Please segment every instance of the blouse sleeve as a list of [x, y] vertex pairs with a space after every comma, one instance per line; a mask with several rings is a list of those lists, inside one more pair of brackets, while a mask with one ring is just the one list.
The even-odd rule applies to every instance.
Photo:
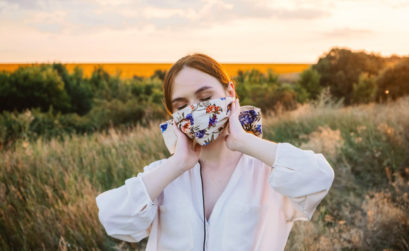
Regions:
[[311, 150], [304, 150], [296, 147], [289, 143], [278, 143], [276, 151], [276, 156], [271, 173], [269, 177], [269, 183], [273, 189], [284, 195], [284, 210], [288, 221], [303, 220], [311, 220], [313, 214], [318, 205], [328, 192], [334, 180], [334, 173], [333, 169], [325, 158], [321, 153], [315, 153]]
[[144, 172], [140, 172], [137, 176], [126, 179], [125, 184], [119, 187], [108, 190], [100, 194], [96, 198], [96, 203], [99, 210], [98, 217], [108, 235], [114, 238], [130, 242], [138, 242], [149, 235], [152, 223], [157, 214], [158, 202], [158, 198], [152, 201], [148, 193], [142, 177], [145, 172], [149, 172], [153, 168], [162, 164], [163, 159], [152, 162], [152, 163], [144, 167]]

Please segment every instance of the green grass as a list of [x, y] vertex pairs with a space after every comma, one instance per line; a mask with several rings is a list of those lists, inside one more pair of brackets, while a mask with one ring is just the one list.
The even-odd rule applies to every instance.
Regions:
[[[409, 97], [385, 105], [373, 104], [343, 108], [338, 105], [305, 105], [294, 111], [265, 115], [263, 119], [264, 137], [277, 142], [290, 142], [302, 148], [322, 152], [335, 170], [334, 184], [329, 193], [319, 206], [310, 222], [296, 222], [287, 243], [286, 250], [337, 250], [346, 249], [375, 250], [390, 249], [394, 250], [409, 249], [409, 182]], [[98, 220], [95, 198], [100, 192], [122, 185], [127, 178], [134, 176], [152, 161], [169, 156], [157, 126], [159, 121], [153, 121], [149, 128], [139, 127], [120, 133], [113, 129], [106, 133], [65, 137], [61, 140], [45, 140], [41, 138], [34, 142], [19, 141], [15, 149], [0, 151], [0, 250], [29, 250], [102, 249], [106, 250], [140, 248], [147, 239], [138, 244], [128, 244], [108, 237]]]

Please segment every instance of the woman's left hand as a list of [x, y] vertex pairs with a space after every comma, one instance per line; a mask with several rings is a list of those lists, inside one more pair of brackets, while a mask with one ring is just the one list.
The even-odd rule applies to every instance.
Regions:
[[241, 147], [245, 144], [246, 137], [248, 134], [243, 128], [239, 120], [240, 109], [240, 105], [237, 97], [232, 103], [231, 110], [229, 117], [228, 124], [225, 129], [227, 129], [225, 133], [224, 139], [228, 148], [233, 151], [240, 151]]

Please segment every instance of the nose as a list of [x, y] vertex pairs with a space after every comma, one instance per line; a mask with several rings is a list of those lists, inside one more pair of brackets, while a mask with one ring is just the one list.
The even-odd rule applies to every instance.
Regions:
[[200, 99], [195, 98], [195, 99], [189, 101], [188, 106], [193, 105], [194, 105], [200, 102]]

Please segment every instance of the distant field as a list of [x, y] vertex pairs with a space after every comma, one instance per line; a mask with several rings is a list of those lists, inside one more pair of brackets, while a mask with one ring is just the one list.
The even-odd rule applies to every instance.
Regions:
[[[71, 73], [75, 66], [80, 66], [84, 71], [85, 76], [89, 77], [96, 66], [101, 65], [109, 74], [114, 74], [121, 72], [121, 78], [131, 78], [135, 75], [140, 76], [150, 76], [158, 69], [167, 70], [173, 65], [169, 63], [99, 63], [80, 63], [78, 64], [71, 63], [65, 64], [69, 72]], [[276, 73], [281, 74], [298, 73], [308, 68], [311, 64], [261, 64], [257, 63], [241, 64], [235, 64], [227, 63], [222, 65], [230, 76], [235, 76], [238, 70], [249, 70], [254, 68], [264, 73], [270, 68]], [[19, 66], [32, 65], [29, 63], [24, 64], [0, 64], [0, 71], [5, 70], [11, 72], [16, 70]]]

